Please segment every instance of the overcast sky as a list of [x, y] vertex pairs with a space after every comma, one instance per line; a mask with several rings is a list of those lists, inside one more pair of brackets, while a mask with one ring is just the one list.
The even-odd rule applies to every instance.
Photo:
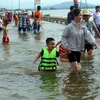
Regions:
[[[2, 0], [2, 2], [0, 2], [0, 8], [8, 8], [12, 9], [19, 8], [19, 1], [20, 1], [20, 8], [24, 9], [22, 8], [26, 9], [24, 8], [34, 8], [34, 0], [7, 0]], [[41, 0], [41, 6], [47, 6], [56, 4], [60, 4], [61, 2], [74, 1], [72, 0]], [[87, 0], [88, 1], [86, 2], [92, 4], [98, 4], [96, 5], [100, 4], [100, 0]], [[87, 1], [86, 0], [79, 0], [79, 2], [81, 1], [85, 2], [83, 1]]]

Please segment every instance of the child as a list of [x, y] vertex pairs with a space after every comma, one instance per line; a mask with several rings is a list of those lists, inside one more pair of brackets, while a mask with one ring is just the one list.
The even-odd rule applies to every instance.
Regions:
[[3, 43], [7, 43], [8, 44], [9, 43], [8, 30], [8, 23], [9, 23], [8, 19], [3, 19], [3, 24], [2, 22], [3, 28], [3, 37], [2, 41]]
[[37, 19], [38, 25], [38, 32], [40, 29], [41, 23], [42, 15], [40, 11], [41, 10], [41, 6], [38, 5], [37, 7], [37, 11], [34, 12], [34, 20], [36, 20], [36, 16], [38, 16], [38, 21]]
[[13, 17], [13, 19], [15, 22], [15, 26], [18, 26], [18, 20], [19, 22], [18, 15], [16, 12]]
[[35, 19], [32, 24], [34, 33], [38, 33], [39, 32], [39, 28], [37, 27], [39, 27], [38, 18], [40, 17], [36, 16], [35, 15]]
[[56, 58], [60, 56], [64, 55], [67, 53], [60, 55], [59, 56], [59, 52], [56, 51], [55, 44], [55, 40], [52, 38], [47, 38], [46, 41], [47, 49], [45, 46], [35, 59], [33, 63], [35, 63], [41, 56], [41, 61], [39, 66], [39, 70], [42, 71], [55, 71], [56, 70], [57, 60]]
[[32, 29], [32, 27], [30, 23], [30, 20], [28, 20], [27, 23], [27, 31], [31, 31]]

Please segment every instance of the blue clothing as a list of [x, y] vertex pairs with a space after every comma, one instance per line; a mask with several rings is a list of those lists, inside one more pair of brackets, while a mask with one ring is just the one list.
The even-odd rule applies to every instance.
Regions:
[[100, 25], [99, 23], [97, 28], [100, 33]]
[[73, 19], [73, 17], [71, 16], [73, 16], [71, 11], [70, 13], [69, 11], [67, 18], [67, 24], [70, 24]]
[[38, 33], [40, 29], [40, 26], [38, 22], [35, 22], [33, 28], [34, 33]]
[[27, 31], [30, 31], [32, 28], [31, 24], [27, 24]]

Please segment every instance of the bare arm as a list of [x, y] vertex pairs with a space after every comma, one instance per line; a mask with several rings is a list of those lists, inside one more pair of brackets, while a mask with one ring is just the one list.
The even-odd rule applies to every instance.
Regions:
[[60, 40], [58, 43], [57, 41], [56, 48], [61, 42]]
[[62, 57], [68, 54], [67, 51], [64, 53], [58, 55], [61, 57]]
[[41, 54], [38, 54], [34, 60], [33, 63], [35, 63], [41, 56]]
[[93, 17], [94, 24], [95, 22], [96, 27], [98, 27], [96, 23], [95, 17], [94, 19]]
[[95, 31], [96, 35], [100, 38], [100, 33], [97, 28], [92, 29]]

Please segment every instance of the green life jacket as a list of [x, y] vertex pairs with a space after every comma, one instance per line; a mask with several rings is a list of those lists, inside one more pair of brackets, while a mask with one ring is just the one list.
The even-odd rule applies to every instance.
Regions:
[[41, 56], [41, 60], [39, 68], [40, 71], [49, 70], [54, 70], [52, 71], [56, 70], [56, 48], [55, 48], [50, 52], [47, 50], [48, 49], [44, 47], [43, 50], [44, 52], [42, 58]]

